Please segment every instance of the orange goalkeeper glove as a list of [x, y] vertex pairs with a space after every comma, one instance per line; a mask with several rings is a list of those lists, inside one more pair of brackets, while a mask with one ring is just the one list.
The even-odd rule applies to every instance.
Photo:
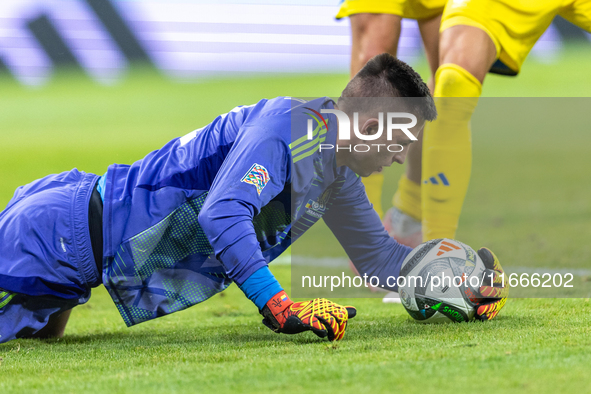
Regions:
[[479, 255], [486, 268], [482, 285], [479, 290], [480, 294], [482, 298], [476, 306], [476, 311], [475, 315], [476, 319], [484, 321], [494, 319], [505, 304], [509, 293], [509, 287], [507, 278], [496, 255], [489, 249], [484, 247], [478, 250]]
[[277, 333], [294, 334], [310, 330], [321, 338], [328, 337], [329, 341], [341, 340], [344, 336], [348, 320], [356, 315], [356, 309], [350, 306], [344, 307], [326, 299], [319, 298], [308, 301], [293, 303], [283, 290], [270, 299], [260, 313], [264, 316], [263, 323], [268, 327]]

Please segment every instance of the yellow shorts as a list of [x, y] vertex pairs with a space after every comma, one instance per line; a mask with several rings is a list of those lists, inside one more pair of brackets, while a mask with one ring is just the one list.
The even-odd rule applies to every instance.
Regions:
[[403, 18], [414, 19], [427, 19], [433, 17], [442, 13], [447, 0], [390, 0], [386, 1], [374, 0], [344, 0], [336, 17], [338, 19], [361, 13], [388, 14], [398, 15]]
[[[497, 62], [491, 71], [503, 74], [514, 75], [519, 72], [522, 64], [534, 45], [549, 26], [557, 14], [591, 33], [591, 1], [587, 0], [450, 0], [445, 8], [442, 18], [440, 32], [457, 25], [467, 25], [479, 28], [486, 32], [496, 45], [497, 57], [502, 64]], [[501, 66], [497, 70], [495, 66]]]

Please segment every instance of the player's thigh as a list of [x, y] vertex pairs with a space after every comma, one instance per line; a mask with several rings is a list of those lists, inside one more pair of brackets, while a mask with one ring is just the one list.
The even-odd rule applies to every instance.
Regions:
[[[441, 32], [460, 26], [469, 26], [485, 33], [494, 44], [496, 51], [496, 57], [503, 63], [507, 70], [506, 74], [514, 74], [518, 73], [523, 62], [535, 43], [544, 32], [563, 5], [563, 0], [497, 0], [493, 1], [477, 0], [468, 0], [460, 2], [449, 1], [443, 13], [441, 25]], [[473, 46], [472, 50], [481, 50]], [[439, 51], [443, 51], [441, 45]], [[451, 46], [448, 41], [447, 46]]]
[[560, 12], [561, 16], [577, 26], [591, 33], [591, 1], [587, 0], [575, 0], [567, 7]]
[[379, 14], [361, 13], [350, 16], [350, 20], [352, 33], [353, 46], [356, 46], [368, 59], [378, 54], [386, 52], [396, 55], [398, 41], [400, 36], [401, 26], [401, 16], [390, 14]]
[[482, 83], [486, 74], [496, 59], [497, 52], [493, 41], [486, 32], [476, 27], [464, 25], [458, 25], [445, 30], [441, 32], [440, 43], [440, 64], [445, 64], [450, 63], [455, 64], [465, 69]]
[[373, 57], [379, 54], [386, 52], [396, 56], [398, 41], [401, 29], [401, 19], [399, 16], [390, 14], [381, 14], [359, 13], [350, 16], [351, 29], [352, 33], [351, 64], [351, 78]]

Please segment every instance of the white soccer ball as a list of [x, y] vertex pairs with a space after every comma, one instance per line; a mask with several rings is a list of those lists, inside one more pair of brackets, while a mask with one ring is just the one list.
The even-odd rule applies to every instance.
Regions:
[[485, 273], [485, 266], [476, 252], [470, 247], [456, 240], [446, 239], [435, 239], [422, 244], [415, 248], [407, 257], [402, 265], [398, 281], [400, 297], [403, 305], [412, 318], [420, 322], [427, 323], [460, 322], [469, 321], [474, 318], [476, 303], [478, 299], [479, 289]]

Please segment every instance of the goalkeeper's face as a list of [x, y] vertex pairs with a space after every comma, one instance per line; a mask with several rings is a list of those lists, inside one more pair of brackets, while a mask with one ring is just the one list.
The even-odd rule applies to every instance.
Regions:
[[[339, 151], [346, 154], [346, 164], [349, 168], [362, 177], [366, 177], [377, 172], [382, 172], [385, 167], [389, 167], [394, 163], [403, 164], [406, 158], [409, 146], [414, 141], [401, 130], [395, 128], [392, 132], [392, 138], [388, 139], [388, 133], [384, 129], [379, 138], [371, 140], [366, 140], [355, 136], [350, 140], [351, 148]], [[379, 132], [379, 119], [370, 117], [360, 117], [359, 126], [359, 130], [362, 135], [372, 136]], [[417, 139], [424, 126], [424, 121], [419, 121], [416, 126], [409, 130]]]

